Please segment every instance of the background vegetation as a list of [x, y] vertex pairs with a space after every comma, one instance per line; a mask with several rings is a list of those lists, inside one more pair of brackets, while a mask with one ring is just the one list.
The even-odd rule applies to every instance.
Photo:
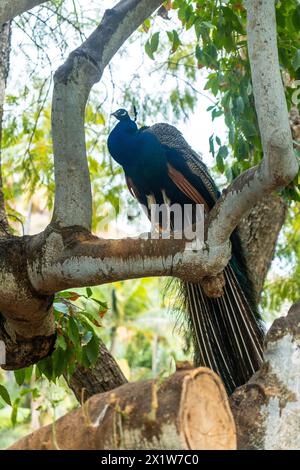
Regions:
[[[134, 103], [138, 110], [138, 123], [142, 125], [163, 120], [177, 125], [190, 136], [196, 149], [208, 150], [203, 157], [220, 186], [226, 185], [241, 172], [260, 161], [262, 153], [255, 112], [246, 46], [246, 14], [242, 1], [173, 0], [165, 2], [159, 13], [145, 22], [116, 56], [106, 71], [102, 83], [94, 87], [86, 112], [86, 137], [94, 200], [93, 230], [104, 236], [118, 236], [127, 233], [136, 233], [148, 227], [136, 204], [128, 194], [121, 171], [110, 158], [106, 145], [107, 136], [114, 123], [109, 114], [119, 107], [131, 109]], [[77, 361], [91, 368], [99, 355], [97, 337], [101, 336], [129, 379], [133, 380], [171, 373], [176, 361], [191, 357], [178, 331], [174, 331], [178, 314], [172, 311], [173, 293], [165, 295], [162, 279], [142, 279], [62, 293], [56, 297], [55, 306], [58, 335], [55, 353], [35, 366], [15, 373], [0, 371], [0, 448], [4, 448], [20, 436], [41, 425], [51, 422], [77, 404], [61, 374], [71, 374]], [[2, 153], [5, 195], [8, 213], [16, 234], [32, 233], [46, 226], [52, 208], [54, 188], [50, 117], [53, 73], [66, 57], [97, 25], [106, 7], [117, 3], [109, 0], [104, 2], [76, 0], [53, 0], [15, 19], [12, 25], [12, 44], [9, 79], [5, 107]], [[289, 206], [289, 214], [281, 234], [274, 262], [265, 287], [261, 307], [267, 323], [278, 314], [284, 304], [300, 299], [300, 285], [298, 279], [300, 250], [299, 181], [295, 180], [282, 194]], [[289, 108], [293, 106], [294, 81], [300, 78], [300, 6], [297, 0], [277, 1], [278, 38], [280, 59]], [[104, 230], [101, 222], [113, 207], [119, 218], [111, 221], [110, 232]], [[204, 108], [214, 132], [205, 134], [207, 127], [198, 120]], [[128, 215], [120, 214], [119, 200], [127, 200]]]

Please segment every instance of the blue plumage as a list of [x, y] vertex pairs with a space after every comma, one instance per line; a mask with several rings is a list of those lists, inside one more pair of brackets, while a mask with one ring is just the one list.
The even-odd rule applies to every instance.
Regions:
[[[223, 273], [225, 281], [222, 295], [209, 294], [204, 288], [204, 283], [195, 284], [183, 283], [183, 289], [189, 318], [190, 330], [194, 340], [196, 364], [210, 367], [222, 377], [229, 393], [248, 380], [261, 364], [263, 333], [254, 298], [252, 284], [248, 274], [238, 234], [235, 232], [231, 238], [233, 249], [233, 257]], [[133, 196], [142, 204], [147, 207], [149, 202], [159, 204], [203, 204], [206, 214], [214, 205], [220, 194], [206, 167], [199, 157], [190, 147], [176, 128], [167, 124], [157, 124], [148, 128], [139, 129], [134, 121], [130, 119], [126, 110], [121, 109], [112, 114], [120, 121], [110, 133], [108, 140], [108, 148], [113, 158], [123, 167], [128, 187]]]

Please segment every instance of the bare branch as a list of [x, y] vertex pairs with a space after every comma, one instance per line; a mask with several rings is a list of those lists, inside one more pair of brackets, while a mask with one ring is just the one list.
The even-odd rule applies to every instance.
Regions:
[[73, 227], [70, 230], [66, 229], [60, 232], [51, 232], [45, 239], [33, 238], [27, 249], [29, 254], [28, 269], [30, 280], [35, 289], [44, 295], [50, 295], [60, 290], [75, 287], [98, 285], [119, 280], [138, 278], [152, 276], [173, 276], [192, 282], [197, 282], [202, 278], [209, 275], [215, 275], [223, 269], [223, 262], [228, 263], [231, 254], [229, 244], [207, 250], [206, 246], [201, 250], [194, 251], [187, 249], [186, 240], [153, 239], [129, 238], [117, 240], [100, 239], [77, 227]]
[[266, 335], [265, 343], [264, 362], [259, 371], [251, 378], [249, 382], [236, 390], [230, 398], [231, 406], [234, 415], [237, 428], [238, 444], [238, 449], [265, 450], [292, 450], [300, 448], [300, 436], [299, 432], [300, 414], [300, 346], [300, 301], [291, 307], [286, 317], [277, 318]]
[[248, 16], [248, 45], [254, 95], [264, 153], [264, 157], [260, 165], [241, 174], [225, 191], [211, 213], [211, 221], [208, 232], [209, 244], [216, 244], [223, 243], [230, 235], [241, 219], [251, 208], [255, 204], [272, 192], [287, 185], [294, 178], [298, 171], [298, 165], [293, 147], [287, 107], [279, 66], [276, 30], [275, 0], [247, 0], [246, 4]]
[[76, 369], [70, 379], [65, 376], [69, 386], [74, 393], [78, 401], [82, 404], [82, 402], [90, 398], [95, 394], [102, 393], [112, 390], [128, 382], [117, 363], [106, 347], [102, 340], [99, 340], [99, 356], [92, 368], [87, 368], [77, 363]]
[[44, 3], [47, 0], [0, 0], [0, 25], [4, 24], [18, 15], [23, 13], [40, 4]]
[[84, 124], [84, 115], [86, 102], [93, 84], [100, 80], [105, 67], [113, 56], [126, 40], [151, 13], [161, 4], [161, 0], [122, 0], [112, 9], [106, 11], [100, 25], [80, 47], [71, 53], [64, 65], [59, 68], [55, 75], [55, 81], [52, 110], [52, 128], [55, 165], [55, 172], [56, 190], [53, 222], [63, 227], [76, 225], [90, 229], [92, 216], [92, 201], [89, 171], [86, 156]]

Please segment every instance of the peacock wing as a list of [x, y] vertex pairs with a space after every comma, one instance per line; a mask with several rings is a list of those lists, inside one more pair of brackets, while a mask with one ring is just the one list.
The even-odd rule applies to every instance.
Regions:
[[191, 198], [195, 203], [204, 203], [205, 206], [211, 208], [220, 195], [218, 190], [205, 165], [198, 154], [194, 151], [186, 141], [180, 131], [174, 126], [164, 123], [159, 123], [147, 128], [147, 132], [152, 132], [166, 149], [169, 176], [179, 188], [183, 192]]

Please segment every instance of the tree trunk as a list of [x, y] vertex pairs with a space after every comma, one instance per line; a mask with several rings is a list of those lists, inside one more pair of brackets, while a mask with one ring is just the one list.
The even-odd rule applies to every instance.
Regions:
[[243, 218], [239, 226], [239, 232], [243, 244], [244, 252], [248, 268], [253, 282], [258, 303], [263, 289], [265, 279], [271, 264], [275, 251], [277, 240], [281, 229], [284, 223], [287, 212], [287, 205], [280, 196], [274, 194], [268, 196], [253, 208], [250, 212], [248, 216]]
[[234, 415], [237, 428], [238, 444], [238, 449], [283, 450], [300, 449], [300, 334], [300, 301], [289, 310], [287, 317], [276, 319], [266, 337], [266, 348], [264, 356], [265, 360], [261, 368], [250, 380], [247, 384], [237, 389], [230, 398], [231, 406]]
[[109, 352], [103, 342], [100, 339], [99, 346], [100, 348], [99, 357], [96, 363], [92, 368], [88, 369], [80, 365], [78, 365], [70, 380], [67, 380], [70, 387], [74, 393], [78, 401], [81, 403], [96, 394], [106, 392], [114, 389], [128, 382], [127, 381], [124, 375], [113, 357]]
[[5, 25], [0, 26], [0, 237], [5, 236], [9, 234], [9, 229], [6, 214], [4, 202], [3, 187], [1, 165], [2, 135], [3, 112], [5, 96], [5, 92], [9, 68], [10, 43], [11, 43], [11, 22], [3, 24]]
[[152, 380], [135, 383], [126, 384], [110, 392], [94, 396], [85, 403], [83, 407], [69, 413], [51, 425], [42, 428], [14, 444], [10, 449], [85, 449], [89, 450], [112, 449], [124, 450], [153, 449], [214, 449], [223, 450], [236, 448], [235, 426], [224, 387], [219, 377], [207, 368], [190, 369], [177, 372], [165, 380], [161, 381]]

